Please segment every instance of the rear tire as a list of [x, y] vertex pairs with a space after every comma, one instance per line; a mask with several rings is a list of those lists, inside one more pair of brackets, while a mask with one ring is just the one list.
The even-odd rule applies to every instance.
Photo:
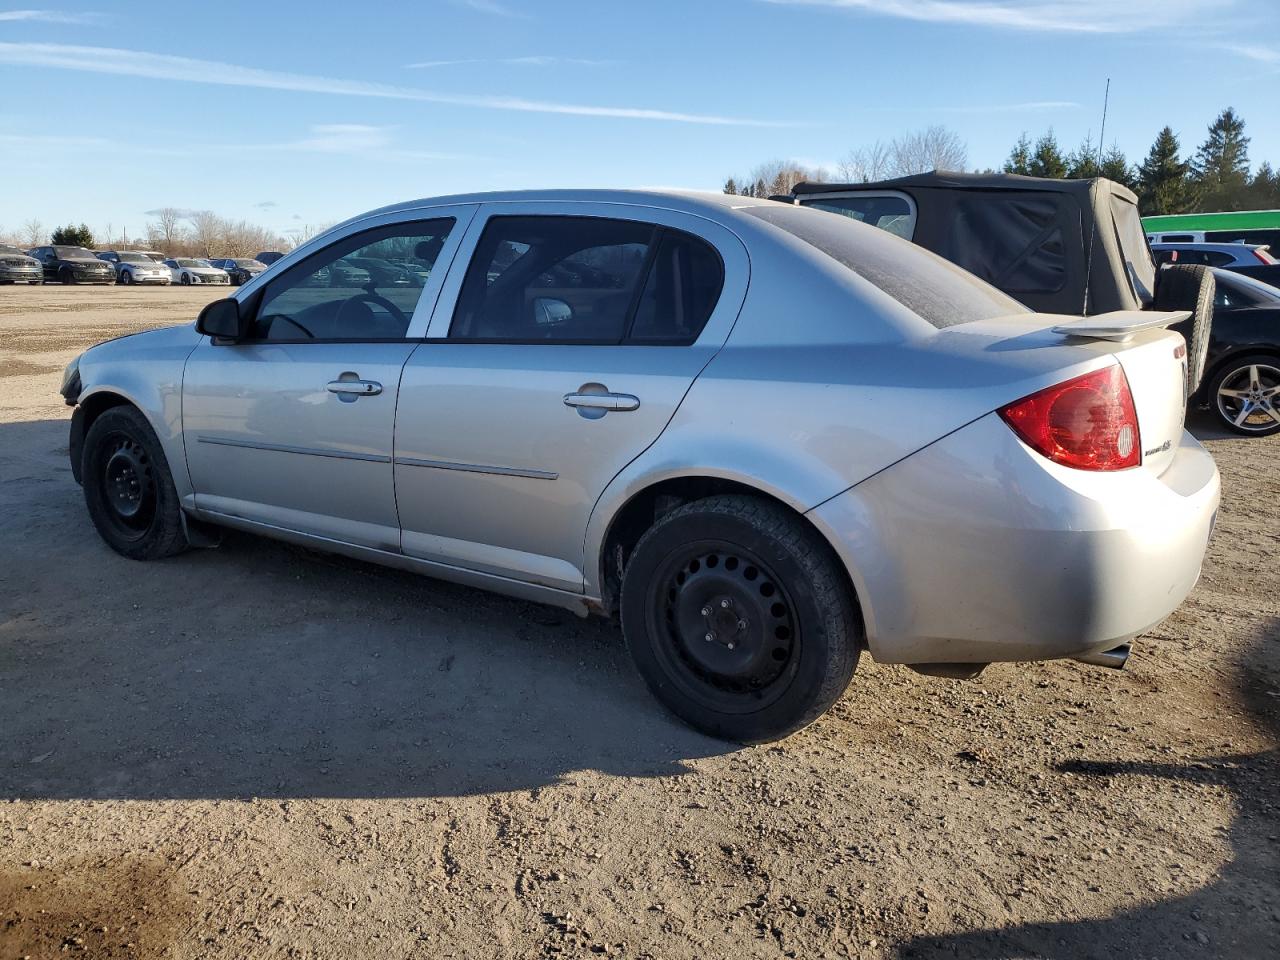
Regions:
[[133, 560], [154, 560], [178, 554], [188, 547], [181, 516], [179, 500], [160, 441], [142, 413], [132, 406], [118, 406], [105, 411], [94, 421], [85, 438], [81, 471], [85, 500], [92, 521], [105, 542], [118, 553]]
[[1159, 269], [1154, 305], [1155, 310], [1191, 310], [1193, 317], [1169, 328], [1183, 335], [1187, 345], [1187, 397], [1192, 396], [1200, 386], [1204, 376], [1211, 331], [1216, 285], [1216, 280], [1210, 269], [1202, 265], [1176, 264]]
[[777, 504], [748, 496], [717, 496], [684, 505], [662, 516], [639, 541], [624, 571], [620, 605], [624, 636], [639, 671], [656, 698], [689, 725], [713, 736], [743, 744], [778, 740], [804, 727], [825, 713], [846, 689], [856, 668], [863, 636], [860, 617], [837, 556], [804, 520]]
[[1265, 395], [1272, 390], [1280, 390], [1280, 357], [1266, 354], [1252, 354], [1230, 359], [1224, 363], [1212, 378], [1207, 393], [1209, 406], [1220, 424], [1226, 429], [1237, 434], [1256, 437], [1273, 435], [1280, 431], [1280, 394]]

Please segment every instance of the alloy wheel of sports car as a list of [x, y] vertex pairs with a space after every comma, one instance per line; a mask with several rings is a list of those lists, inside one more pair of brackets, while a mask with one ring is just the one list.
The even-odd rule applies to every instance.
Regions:
[[640, 672], [657, 698], [685, 721], [711, 735], [740, 742], [761, 742], [776, 739], [803, 727], [825, 712], [847, 687], [857, 663], [861, 641], [860, 619], [833, 554], [803, 521], [768, 501], [742, 496], [718, 496], [690, 503], [662, 516], [638, 543], [624, 571], [621, 606], [624, 635]]
[[1225, 427], [1235, 432], [1252, 436], [1265, 436], [1280, 432], [1280, 358], [1264, 355], [1253, 355], [1230, 361], [1214, 379], [1211, 390], [1213, 409]]
[[188, 285], [192, 283], [190, 275], [184, 272], [180, 277], [180, 283]]

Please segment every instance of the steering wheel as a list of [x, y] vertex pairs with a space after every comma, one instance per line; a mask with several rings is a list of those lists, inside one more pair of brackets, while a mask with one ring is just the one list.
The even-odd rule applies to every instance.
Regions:
[[371, 292], [365, 292], [351, 297], [344, 301], [339, 308], [334, 320], [335, 325], [340, 327], [347, 311], [355, 303], [371, 303], [379, 305], [385, 309], [400, 323], [407, 329], [409, 324], [409, 319], [393, 302], [378, 294]]

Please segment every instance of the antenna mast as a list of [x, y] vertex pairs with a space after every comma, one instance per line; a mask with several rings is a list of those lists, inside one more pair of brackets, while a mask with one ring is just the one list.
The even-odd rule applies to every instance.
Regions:
[[1101, 167], [1103, 151], [1105, 142], [1105, 131], [1109, 102], [1109, 98], [1110, 78], [1107, 78], [1104, 96], [1104, 106], [1102, 116], [1100, 134], [1100, 139], [1098, 149], [1098, 166]]

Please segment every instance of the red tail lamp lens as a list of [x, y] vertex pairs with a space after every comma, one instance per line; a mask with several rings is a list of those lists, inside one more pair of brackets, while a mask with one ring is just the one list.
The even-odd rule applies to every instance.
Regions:
[[1121, 470], [1141, 464], [1140, 435], [1136, 412], [1128, 381], [1121, 366], [1116, 365], [1084, 375], [1038, 392], [1000, 409], [999, 414], [1020, 438], [1040, 454], [1055, 462], [1078, 469], [1100, 471]]

